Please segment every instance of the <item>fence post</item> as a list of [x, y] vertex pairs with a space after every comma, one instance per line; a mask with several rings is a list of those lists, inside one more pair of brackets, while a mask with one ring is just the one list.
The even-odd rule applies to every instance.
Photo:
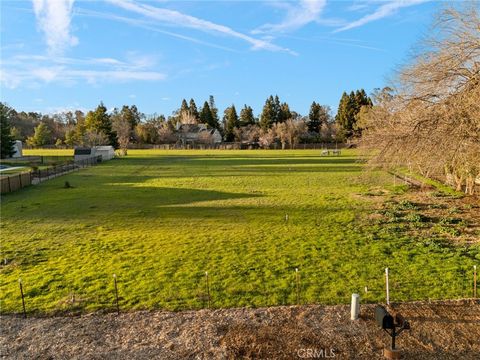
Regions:
[[295, 268], [296, 278], [296, 291], [297, 305], [301, 304], [300, 303], [300, 278], [298, 268]]
[[22, 281], [23, 280], [19, 279], [19, 283], [21, 296], [22, 300], [23, 314], [23, 315], [25, 319], [27, 318], [26, 311], [24, 296]]
[[473, 267], [474, 268], [474, 272], [473, 287], [473, 297], [476, 298], [477, 296], [477, 268], [475, 264]]
[[385, 267], [385, 271], [386, 287], [386, 304], [389, 305], [390, 305], [389, 287], [389, 271], [388, 266], [386, 269]]
[[205, 281], [206, 279], [206, 284], [207, 296], [208, 308], [210, 308], [211, 302], [210, 297], [209, 282], [208, 273], [206, 270], [205, 274], [206, 278]]
[[9, 191], [7, 192], [12, 192], [11, 188], [10, 177], [11, 176], [7, 176], [8, 182], [7, 180], [8, 184], [8, 189]]
[[117, 279], [116, 274], [113, 274], [114, 282], [115, 292], [116, 302], [117, 314], [120, 314], [119, 303], [118, 298], [118, 294]]

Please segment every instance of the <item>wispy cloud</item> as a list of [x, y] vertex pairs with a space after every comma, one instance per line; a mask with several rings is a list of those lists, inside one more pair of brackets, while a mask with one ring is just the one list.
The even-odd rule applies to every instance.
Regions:
[[74, 0], [32, 0], [34, 11], [39, 29], [44, 33], [48, 49], [51, 55], [55, 55], [62, 54], [67, 48], [78, 44], [78, 40], [75, 36], [71, 35], [70, 22], [71, 24], [71, 14]]
[[265, 50], [279, 52], [286, 52], [296, 56], [296, 53], [288, 48], [284, 48], [262, 39], [258, 39], [234, 30], [227, 26], [219, 24], [182, 13], [178, 11], [156, 7], [150, 5], [137, 3], [129, 0], [106, 0], [110, 3], [124, 9], [167, 24], [173, 24], [177, 26], [230, 37], [242, 40], [250, 44], [253, 50]]
[[326, 4], [326, 0], [301, 0], [298, 4], [282, 3], [281, 7], [285, 8], [287, 12], [285, 19], [281, 22], [276, 24], [265, 24], [251, 32], [255, 34], [262, 33], [275, 33], [295, 30], [304, 26], [312, 22], [317, 21]]
[[31, 86], [52, 83], [59, 83], [69, 85], [75, 84], [79, 82], [85, 82], [89, 84], [96, 84], [104, 82], [151, 81], [160, 81], [166, 79], [166, 74], [151, 69], [155, 64], [150, 56], [140, 56], [137, 54], [127, 54], [128, 61], [123, 61], [112, 58], [95, 58], [79, 59], [64, 57], [52, 58], [41, 55], [18, 55], [6, 60], [2, 64], [2, 69], [0, 73], [0, 83], [9, 88], [15, 88], [21, 85]]
[[110, 14], [94, 11], [83, 9], [76, 9], [75, 15], [98, 18], [116, 21], [125, 23], [134, 26], [169, 36], [194, 43], [231, 52], [240, 52], [234, 49], [209, 42], [188, 36], [170, 31], [159, 29], [155, 22], [151, 21], [148, 21]]
[[369, 42], [363, 40], [357, 39], [345, 38], [341, 38], [330, 36], [316, 36], [308, 38], [289, 35], [285, 35], [286, 38], [290, 38], [296, 40], [315, 43], [319, 42], [336, 44], [349, 47], [353, 47], [376, 51], [380, 52], [384, 52], [387, 50], [374, 46], [370, 45]]
[[384, 4], [377, 8], [374, 12], [348, 24], [340, 28], [335, 30], [334, 32], [340, 32], [359, 27], [364, 25], [370, 22], [378, 20], [389, 16], [397, 12], [399, 9], [423, 3], [429, 0], [395, 0]]

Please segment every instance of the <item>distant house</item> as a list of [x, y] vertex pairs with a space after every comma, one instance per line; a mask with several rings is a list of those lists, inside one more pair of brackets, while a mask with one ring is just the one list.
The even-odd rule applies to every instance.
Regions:
[[206, 124], [178, 124], [176, 128], [176, 132], [179, 139], [183, 145], [192, 144], [216, 144], [222, 142], [222, 136], [218, 130], [214, 128], [212, 128]]

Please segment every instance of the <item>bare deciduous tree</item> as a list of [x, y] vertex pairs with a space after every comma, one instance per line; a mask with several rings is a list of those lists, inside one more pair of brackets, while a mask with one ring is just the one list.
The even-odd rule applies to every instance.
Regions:
[[446, 181], [453, 182], [457, 190], [464, 189], [466, 193], [473, 194], [475, 179], [480, 176], [480, 20], [478, 10], [475, 4], [469, 4], [459, 10], [452, 8], [446, 9], [441, 12], [435, 22], [429, 37], [423, 42], [420, 50], [411, 63], [401, 69], [392, 88], [387, 88], [375, 94], [375, 107], [361, 112], [359, 125], [364, 128], [362, 143], [368, 149], [376, 149], [375, 156], [371, 159], [372, 164], [390, 167], [405, 166], [426, 176], [442, 177]]
[[158, 141], [161, 143], [173, 143], [177, 141], [177, 137], [174, 132], [171, 128], [168, 123], [164, 123], [159, 127], [158, 132]]
[[113, 121], [112, 128], [116, 132], [120, 151], [121, 156], [122, 155], [126, 157], [132, 131], [130, 122], [125, 117], [119, 116]]

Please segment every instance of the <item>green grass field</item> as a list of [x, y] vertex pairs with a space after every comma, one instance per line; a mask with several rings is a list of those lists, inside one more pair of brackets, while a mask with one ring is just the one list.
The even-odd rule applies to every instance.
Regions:
[[[1, 214], [1, 311], [5, 313], [21, 311], [18, 278], [22, 279], [25, 288], [27, 310], [47, 314], [57, 311], [91, 311], [113, 307], [113, 273], [117, 274], [121, 308], [126, 309], [152, 308], [183, 309], [206, 307], [205, 270], [208, 274], [212, 307], [261, 306], [287, 304], [300, 303], [346, 303], [353, 292], [359, 292], [365, 301], [381, 301], [384, 297], [384, 267], [390, 267], [392, 300], [465, 297], [471, 294], [470, 268], [480, 261], [480, 246], [455, 245], [386, 228], [371, 218], [379, 203], [405, 190], [403, 186], [394, 187], [390, 176], [382, 172], [365, 173], [354, 152], [346, 150], [340, 157], [320, 157], [318, 151], [165, 151], [131, 150], [128, 157], [113, 160], [2, 197]], [[71, 155], [71, 150], [42, 151], [45, 155]], [[380, 189], [387, 195], [368, 196]], [[66, 180], [73, 188], [63, 188]], [[27, 155], [40, 154], [34, 151], [26, 151]]]

